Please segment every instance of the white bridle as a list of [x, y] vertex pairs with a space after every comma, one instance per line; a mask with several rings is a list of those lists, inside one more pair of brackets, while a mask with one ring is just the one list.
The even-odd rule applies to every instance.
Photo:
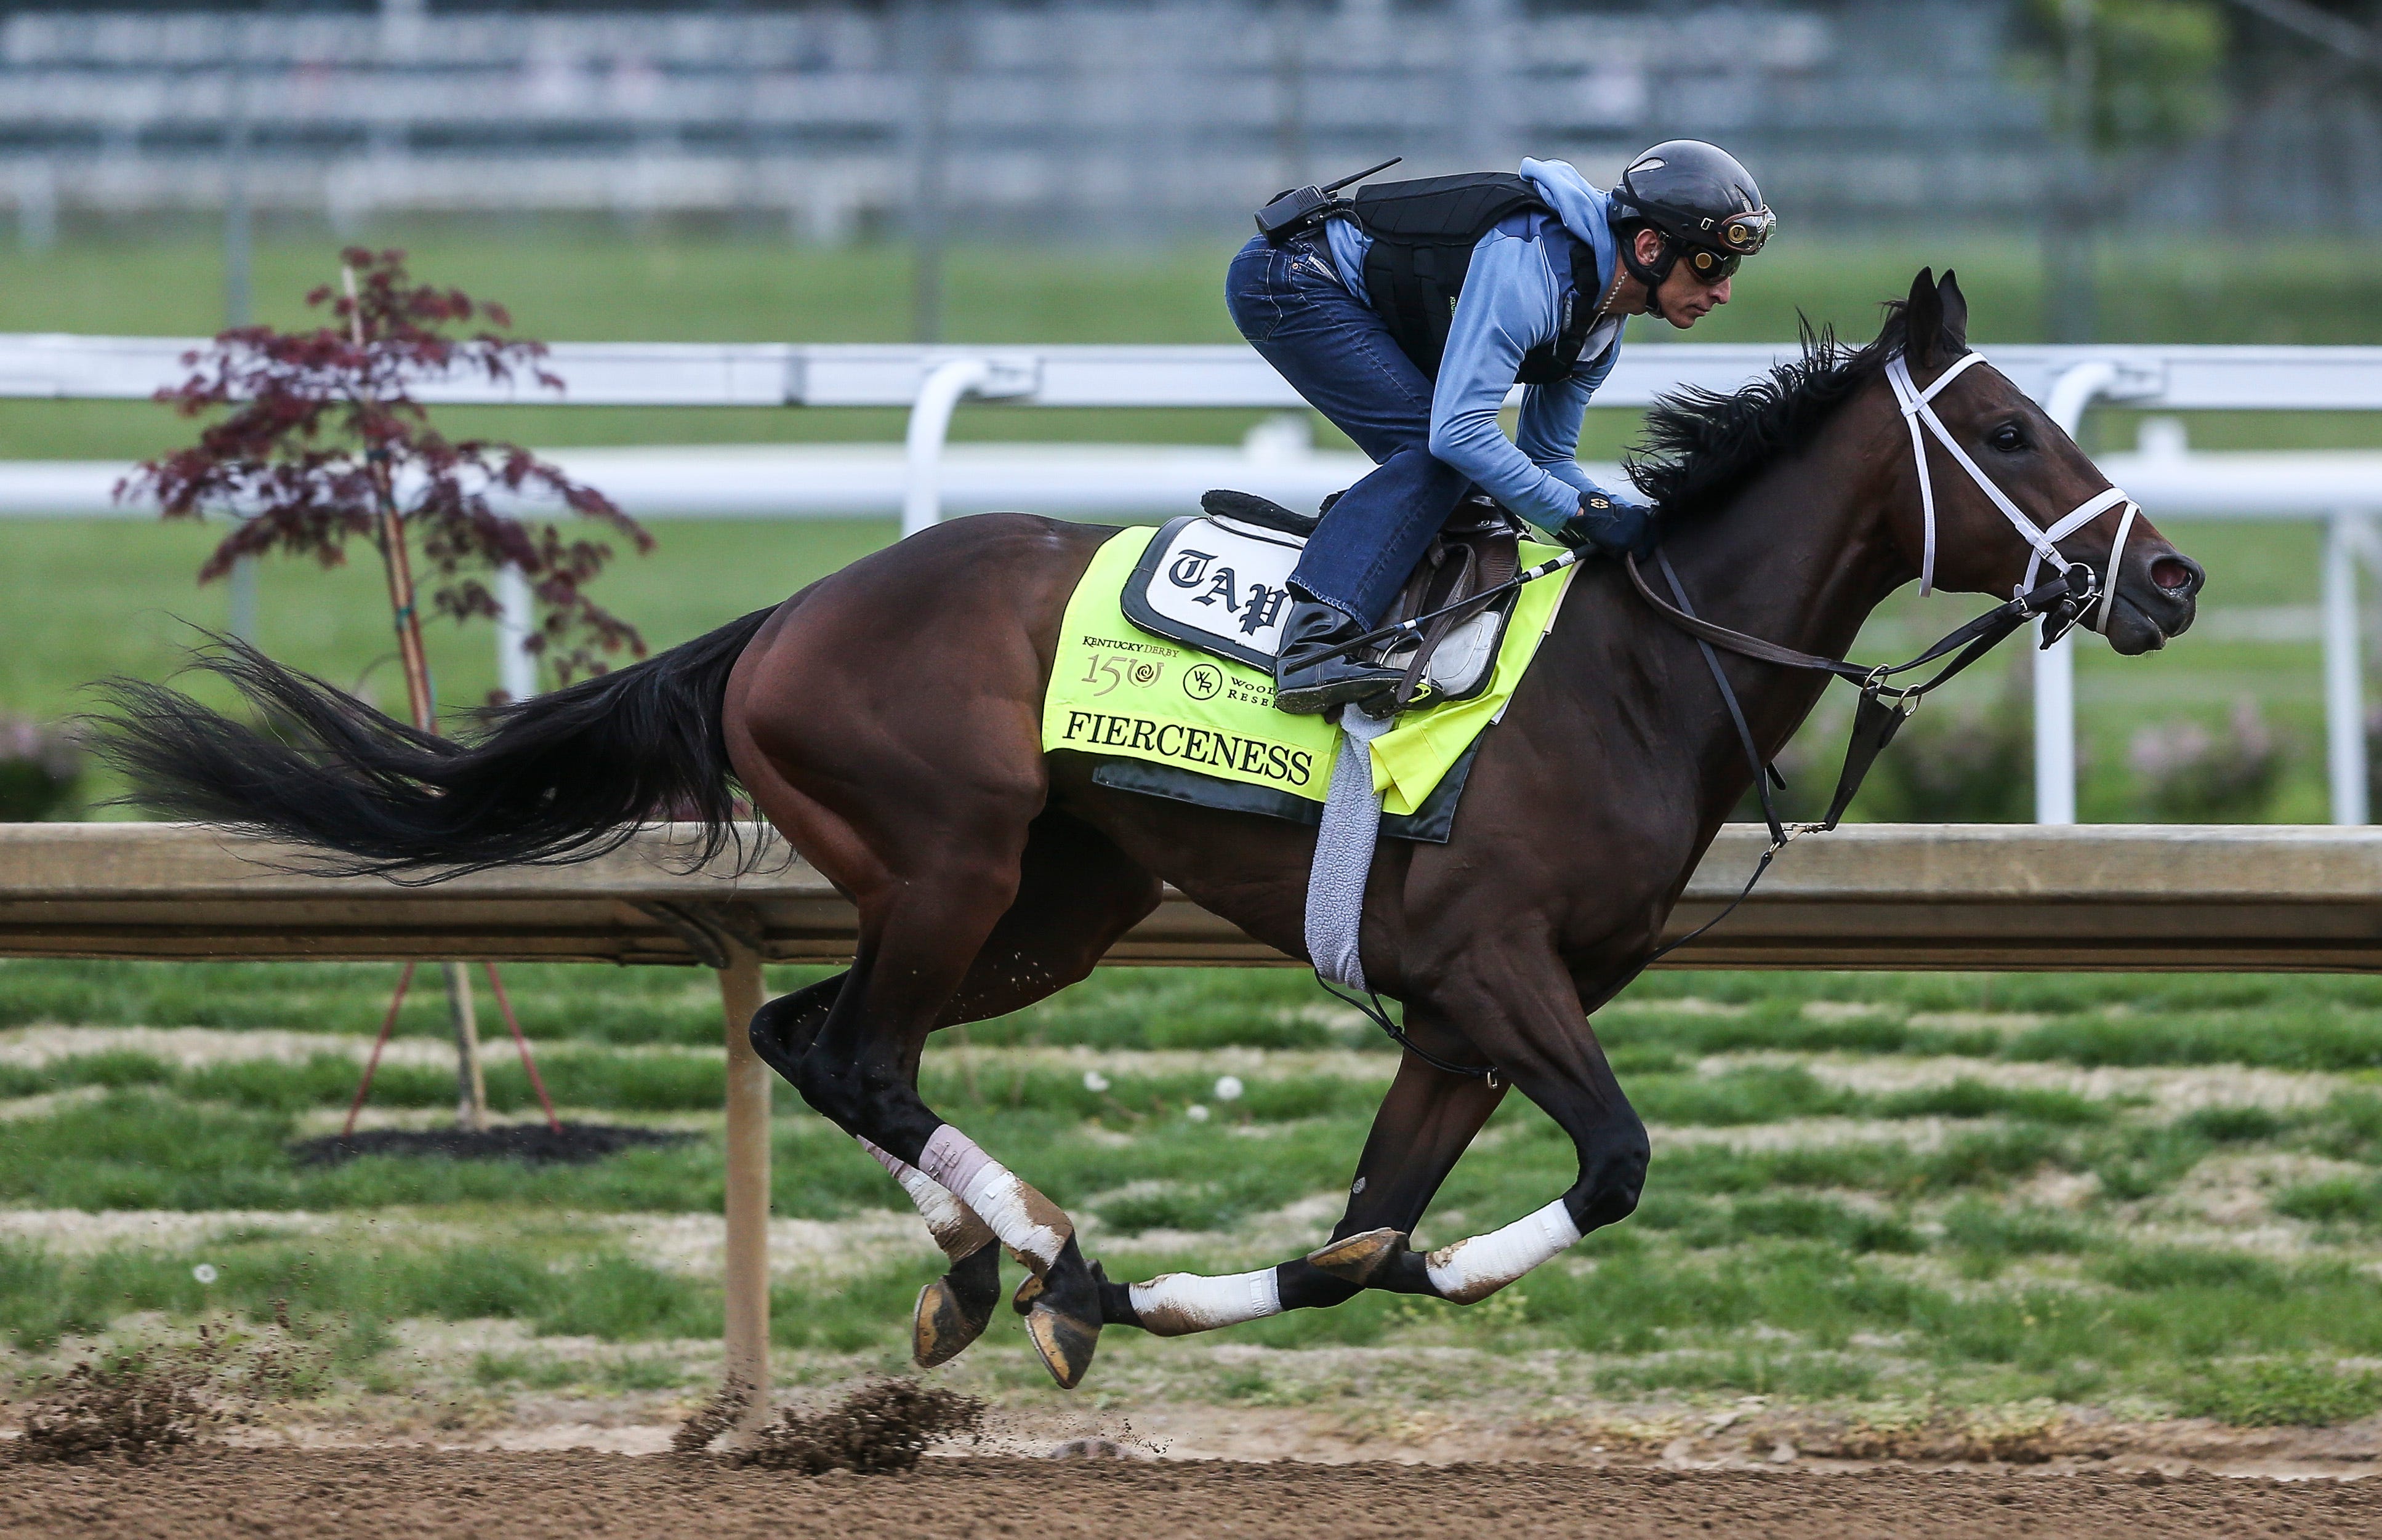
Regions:
[[2115, 486], [2104, 489], [2045, 529], [2035, 524], [1982, 470], [1958, 445], [1931, 406], [1931, 400], [1969, 367], [1986, 361], [1982, 354], [1969, 351], [1922, 391], [1914, 385], [1905, 357], [1897, 352], [1886, 364], [1886, 374], [1897, 398], [1911, 438], [1922, 500], [1923, 529], [1921, 594], [1932, 592], [1936, 551], [1936, 528], [1932, 484], [1922, 423], [2032, 548], [2034, 554], [2013, 596], [2031, 593], [2042, 566], [2047, 562], [2065, 576], [2072, 566], [2058, 550], [2056, 543], [2089, 523], [2112, 507], [2124, 507], [2105, 574], [2098, 579], [2098, 603], [2079, 618], [2091, 629], [2101, 630], [2116, 589], [2119, 560], [2140, 507]]

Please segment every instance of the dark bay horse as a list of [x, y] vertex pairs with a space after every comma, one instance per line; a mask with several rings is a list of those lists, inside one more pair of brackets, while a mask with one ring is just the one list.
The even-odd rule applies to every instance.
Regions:
[[[1496, 1071], [1478, 1079], [1405, 1054], [1357, 1165], [1344, 1217], [1317, 1253], [1255, 1274], [1111, 1284], [1082, 1255], [1067, 1216], [925, 1105], [915, 1087], [921, 1049], [935, 1029], [1016, 1010], [1082, 977], [1158, 900], [1162, 881], [1282, 951], [1302, 957], [1311, 830], [1095, 786], [1087, 760], [1042, 751], [1038, 723], [1067, 597], [1108, 531], [1017, 514], [957, 520], [865, 558], [782, 604], [645, 662], [497, 712], [476, 739], [433, 739], [240, 647], [205, 654], [275, 725], [262, 733], [157, 685], [118, 681], [104, 741], [150, 807], [337, 850], [341, 867], [421, 880], [496, 864], [586, 859], [666, 808], [731, 838], [732, 776], [781, 834], [858, 907], [858, 947], [850, 971], [764, 1007], [753, 1042], [814, 1107], [867, 1146], [911, 1192], [952, 1265], [920, 1299], [915, 1345], [921, 1363], [941, 1363], [976, 1338], [997, 1305], [1001, 1248], [1028, 1268], [1017, 1302], [1050, 1372], [1074, 1386], [1106, 1323], [1174, 1334], [1346, 1300], [1367, 1286], [1470, 1302], [1634, 1208], [1648, 1168], [1649, 1139], [1601, 1051], [1589, 1017], [1643, 968], [1690, 873], [1751, 777], [1735, 729], [1693, 641], [1660, 621], [1609, 563], [1582, 568], [1534, 666], [1480, 750], [1449, 843], [1382, 845], [1365, 898], [1362, 964], [1430, 1058]], [[2031, 401], [1991, 367], [1967, 368], [1933, 403], [1974, 473], [1933, 441], [1919, 450], [1887, 377], [1897, 356], [1922, 388], [1964, 357], [1966, 308], [1956, 283], [1922, 272], [1875, 342], [1855, 352], [1821, 341], [1734, 397], [1688, 396], [1654, 410], [1640, 482], [1660, 504], [1664, 543], [1700, 615], [1792, 648], [1840, 657], [1877, 603], [1918, 574], [1927, 542], [1919, 480], [1932, 456], [1935, 583], [1957, 592], [2008, 594], [2036, 555], [1983, 484], [2045, 528], [2107, 488], [2089, 458]], [[1554, 1203], [1497, 1231], [1424, 1255], [1406, 1244], [1441, 1183], [1510, 1086], [1543, 1108], [1575, 1143], [1578, 1171]], [[2094, 622], [2119, 654], [2151, 652], [2191, 623], [2203, 572], [2143, 522], [2106, 573], [2120, 515], [2115, 506], [2066, 535], [2063, 558], [2095, 569], [2110, 593]], [[1825, 678], [1732, 656], [1725, 663], [1763, 754], [1778, 751], [1814, 703]]]

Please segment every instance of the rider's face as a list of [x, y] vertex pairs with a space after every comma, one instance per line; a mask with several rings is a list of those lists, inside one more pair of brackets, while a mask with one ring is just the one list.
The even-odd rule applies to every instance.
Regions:
[[1662, 312], [1664, 318], [1680, 330], [1689, 328], [1718, 306], [1728, 303], [1733, 279], [1724, 278], [1716, 284], [1704, 284], [1694, 279], [1682, 263], [1667, 278], [1661, 290]]
[[[1712, 311], [1730, 301], [1733, 278], [1724, 278], [1713, 285], [1697, 280], [1685, 260], [1676, 263], [1658, 292], [1662, 316], [1678, 329], [1688, 329]], [[1651, 229], [1640, 229], [1636, 236], [1639, 259], [1651, 264], [1661, 255], [1662, 238]]]

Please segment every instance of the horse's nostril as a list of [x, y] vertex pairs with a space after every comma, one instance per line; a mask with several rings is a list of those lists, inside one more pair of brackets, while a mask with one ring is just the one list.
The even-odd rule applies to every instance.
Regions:
[[2204, 581], [2204, 571], [2198, 564], [2179, 555], [2170, 555], [2157, 558], [2151, 564], [2150, 574], [2157, 587], [2179, 598], [2195, 594]]

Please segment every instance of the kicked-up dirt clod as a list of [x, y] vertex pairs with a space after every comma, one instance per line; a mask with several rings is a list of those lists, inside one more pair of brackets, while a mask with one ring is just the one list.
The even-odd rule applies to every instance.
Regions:
[[[888, 1376], [862, 1384], [831, 1407], [811, 1413], [786, 1407], [743, 1448], [731, 1451], [730, 1461], [737, 1465], [817, 1475], [831, 1470], [878, 1473], [910, 1470], [935, 1443], [981, 1433], [986, 1409], [981, 1399], [906, 1378]], [[682, 1453], [705, 1449], [733, 1426], [744, 1393], [733, 1381], [687, 1418], [673, 1436], [672, 1447]]]
[[889, 1377], [866, 1383], [831, 1408], [806, 1415], [788, 1409], [758, 1433], [753, 1444], [734, 1456], [737, 1464], [815, 1475], [840, 1469], [866, 1474], [904, 1471], [916, 1467], [927, 1449], [938, 1442], [981, 1432], [986, 1405], [976, 1398], [905, 1378]]
[[731, 1379], [701, 1405], [689, 1414], [671, 1436], [671, 1448], [680, 1453], [702, 1452], [734, 1426], [747, 1392], [745, 1380]]
[[109, 1456], [140, 1463], [199, 1442], [221, 1418], [204, 1392], [209, 1379], [201, 1368], [135, 1353], [111, 1363], [80, 1363], [35, 1394], [19, 1411], [20, 1435], [14, 1447], [18, 1461], [81, 1463]]

